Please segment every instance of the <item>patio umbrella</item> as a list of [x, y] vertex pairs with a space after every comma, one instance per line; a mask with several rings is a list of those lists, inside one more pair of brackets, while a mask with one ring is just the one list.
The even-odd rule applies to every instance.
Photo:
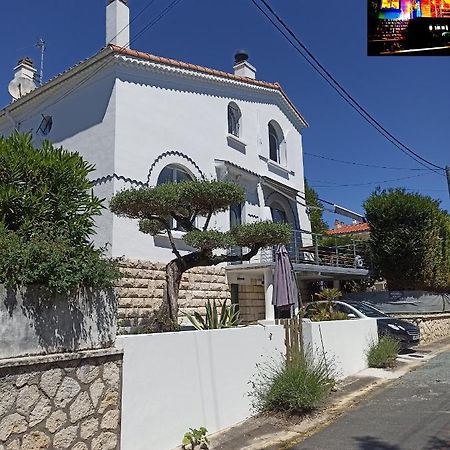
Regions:
[[284, 245], [278, 245], [275, 254], [274, 286], [272, 304], [277, 307], [297, 306], [298, 294], [291, 263], [287, 249]]

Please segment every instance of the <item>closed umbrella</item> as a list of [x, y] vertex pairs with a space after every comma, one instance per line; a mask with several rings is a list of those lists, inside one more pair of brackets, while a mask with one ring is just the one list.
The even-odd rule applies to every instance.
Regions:
[[275, 254], [274, 286], [272, 304], [277, 307], [286, 307], [297, 306], [298, 294], [291, 263], [287, 249], [284, 245], [278, 245]]

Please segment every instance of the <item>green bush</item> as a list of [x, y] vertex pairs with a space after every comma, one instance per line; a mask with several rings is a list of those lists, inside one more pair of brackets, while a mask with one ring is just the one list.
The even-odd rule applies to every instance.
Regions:
[[290, 361], [286, 360], [279, 364], [268, 364], [262, 367], [256, 381], [252, 383], [253, 387], [251, 394], [254, 400], [253, 407], [259, 412], [279, 411], [293, 413], [300, 413], [309, 412], [317, 408], [331, 392], [335, 384], [332, 371], [324, 360], [314, 361], [308, 354], [306, 357], [300, 356]]
[[376, 270], [387, 282], [389, 290], [417, 290], [448, 291], [450, 287], [450, 215], [439, 207], [439, 202], [427, 196], [411, 193], [407, 193], [401, 189], [393, 189], [385, 191], [377, 191], [368, 198], [364, 205], [371, 230], [370, 243], [373, 262]]
[[94, 216], [99, 215], [102, 209], [102, 201], [92, 194], [92, 185], [87, 176], [95, 169], [76, 153], [71, 153], [61, 148], [55, 148], [46, 140], [38, 150], [32, 146], [32, 136], [15, 133], [7, 138], [0, 138], [0, 282], [10, 286], [18, 286], [31, 284], [44, 286], [53, 291], [61, 293], [72, 291], [82, 287], [110, 287], [120, 275], [116, 261], [104, 258], [102, 250], [95, 249], [90, 241], [95, 229]]
[[206, 314], [204, 319], [196, 310], [193, 315], [185, 314], [188, 319], [197, 330], [205, 330], [227, 328], [237, 327], [240, 323], [239, 313], [236, 309], [235, 305], [227, 305], [226, 301], [217, 305], [214, 300], [212, 305], [209, 300], [205, 303]]
[[367, 358], [369, 367], [378, 368], [382, 368], [391, 367], [395, 365], [395, 361], [398, 354], [400, 350], [400, 345], [398, 340], [388, 335], [382, 335], [377, 343], [372, 343], [369, 347], [367, 354]]

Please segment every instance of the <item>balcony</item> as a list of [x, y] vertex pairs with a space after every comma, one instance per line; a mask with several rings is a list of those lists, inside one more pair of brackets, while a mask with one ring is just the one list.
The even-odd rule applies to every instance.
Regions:
[[[366, 276], [369, 272], [370, 264], [367, 246], [367, 241], [352, 239], [351, 237], [339, 238], [315, 234], [304, 230], [294, 230], [291, 241], [286, 247], [295, 271], [319, 271], [325, 273], [338, 273], [350, 275]], [[260, 250], [260, 252], [250, 263], [255, 265], [272, 265], [275, 261], [275, 257], [276, 247], [271, 247]], [[240, 255], [241, 248], [235, 247], [231, 253], [235, 255]]]

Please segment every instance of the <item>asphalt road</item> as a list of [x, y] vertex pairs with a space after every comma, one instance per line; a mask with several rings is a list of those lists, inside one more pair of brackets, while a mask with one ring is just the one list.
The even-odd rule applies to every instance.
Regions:
[[432, 359], [421, 367], [397, 380], [387, 388], [369, 399], [320, 432], [291, 448], [291, 450], [429, 450], [450, 449], [450, 352], [445, 352]]

